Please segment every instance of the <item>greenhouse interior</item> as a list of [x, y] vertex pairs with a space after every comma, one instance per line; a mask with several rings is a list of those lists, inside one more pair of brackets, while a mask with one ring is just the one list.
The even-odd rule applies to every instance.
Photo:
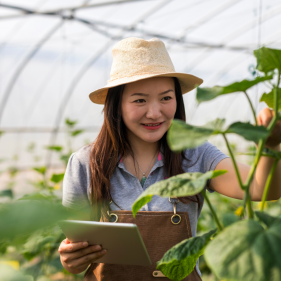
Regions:
[[[89, 94], [107, 84], [113, 59], [112, 48], [121, 40], [131, 37], [146, 39], [158, 38], [163, 41], [177, 72], [191, 74], [203, 79], [202, 88], [223, 87], [246, 79], [250, 81], [263, 77], [263, 73], [257, 70], [257, 58], [253, 52], [263, 47], [281, 50], [281, 2], [276, 0], [229, 0], [223, 1], [211, 0], [49, 0], [6, 0], [0, 2], [0, 205], [14, 204], [24, 197], [41, 200], [39, 196], [54, 198], [61, 205], [63, 179], [69, 158], [76, 150], [94, 142], [100, 131], [104, 118], [104, 105], [90, 102]], [[71, 274], [63, 267], [57, 250], [65, 237], [59, 228], [44, 228], [40, 227], [30, 234], [8, 239], [10, 231], [0, 236], [0, 280], [28, 280], [39, 281], [62, 280], [83, 280], [83, 274]], [[187, 123], [198, 128], [217, 119], [224, 119], [224, 129], [235, 122], [255, 123], [253, 111], [257, 114], [268, 106], [261, 98], [264, 93], [269, 93], [277, 79], [275, 75], [272, 80], [254, 84], [246, 91], [238, 91], [198, 103], [196, 88], [183, 95]], [[243, 211], [243, 202], [214, 192], [208, 194], [220, 220], [226, 226], [241, 219]], [[228, 141], [233, 153], [239, 162], [250, 165], [254, 162], [256, 144], [236, 134], [228, 134]], [[229, 280], [212, 268], [204, 253], [199, 260], [202, 281]], [[197, 224], [197, 235], [203, 234], [216, 226], [209, 208], [205, 203]], [[221, 134], [213, 134], [207, 140], [228, 156], [228, 148]], [[273, 216], [281, 216], [280, 199], [265, 203], [265, 211]], [[0, 231], [10, 225], [0, 207]], [[271, 280], [281, 280], [281, 265], [279, 261], [275, 276]], [[30, 214], [16, 207], [18, 217]], [[253, 210], [259, 210], [261, 202], [252, 202]], [[270, 280], [244, 278], [232, 280]], [[23, 219], [28, 224], [32, 217]], [[23, 223], [18, 226], [24, 228]]]

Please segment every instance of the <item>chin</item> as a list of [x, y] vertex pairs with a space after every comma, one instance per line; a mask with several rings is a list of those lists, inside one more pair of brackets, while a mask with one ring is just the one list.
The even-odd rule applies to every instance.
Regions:
[[150, 143], [154, 143], [160, 141], [164, 134], [160, 134], [162, 135], [154, 136], [150, 136], [143, 138], [142, 139], [147, 142]]

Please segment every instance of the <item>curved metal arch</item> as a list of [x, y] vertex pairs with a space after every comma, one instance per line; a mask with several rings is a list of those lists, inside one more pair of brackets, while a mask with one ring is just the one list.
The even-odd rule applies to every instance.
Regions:
[[58, 9], [40, 12], [39, 12], [35, 10], [27, 9], [23, 7], [13, 5], [3, 4], [0, 3], [0, 6], [7, 8], [18, 10], [24, 13], [17, 15], [9, 15], [0, 17], [0, 21], [2, 19], [6, 19], [22, 17], [28, 15], [34, 14], [39, 15], [57, 15], [61, 16], [61, 14], [65, 11], [74, 11], [82, 9], [98, 7], [110, 5], [122, 4], [127, 2], [146, 1], [144, 0], [117, 0], [115, 1], [111, 1], [92, 4], [85, 4], [87, 2], [86, 0], [84, 4], [78, 6], [67, 7]]
[[[41, 84], [36, 91], [36, 95], [35, 93], [34, 98], [31, 102], [27, 110], [25, 111], [29, 113], [29, 115], [32, 115], [34, 107], [35, 109], [36, 107], [36, 105], [41, 96], [41, 95], [45, 92], [41, 90], [46, 88], [44, 86], [46, 82], [45, 81], [41, 83]], [[59, 57], [56, 62], [55, 62], [53, 67], [51, 67], [51, 68], [46, 76], [46, 81], [50, 81], [51, 77], [55, 74], [54, 70], [57, 64], [58, 64], [61, 62], [61, 58]], [[75, 46], [67, 55], [68, 58], [72, 56], [74, 53], [77, 47], [76, 44]], [[80, 39], [80, 43], [82, 43], [84, 38], [83, 37], [82, 42]], [[90, 0], [86, 0], [88, 1]]]
[[[222, 44], [225, 44], [236, 38], [245, 32], [259, 24], [256, 20], [256, 19], [247, 23], [222, 39]], [[204, 59], [206, 59], [206, 57], [210, 56], [210, 53], [208, 53], [212, 48], [207, 47], [204, 52], [205, 53], [200, 55], [192, 61], [192, 66], [187, 67], [183, 68], [182, 72], [186, 72], [190, 71], [201, 62], [203, 61], [202, 59], [202, 55], [204, 55]], [[272, 10], [269, 11], [262, 16], [261, 23], [266, 21], [277, 15], [281, 12], [281, 4], [277, 9], [275, 8], [273, 13], [272, 14]], [[246, 51], [247, 49], [243, 50]]]
[[56, 31], [62, 26], [63, 22], [64, 21], [60, 21], [59, 24], [55, 25], [47, 34], [44, 38], [40, 40], [40, 41], [29, 53], [18, 67], [15, 72], [8, 85], [5, 92], [0, 105], [0, 125], [5, 106], [10, 96], [10, 94], [15, 84], [15, 83], [24, 69], [27, 65], [28, 63], [40, 49], [44, 44], [54, 33]]
[[206, 15], [202, 18], [199, 18], [197, 22], [196, 22], [190, 26], [186, 27], [182, 32], [182, 34], [179, 38], [181, 39], [185, 37], [187, 31], [196, 29], [197, 28], [201, 26], [202, 24], [207, 22], [212, 19], [219, 14], [228, 9], [232, 6], [236, 4], [242, 0], [231, 0], [225, 3], [224, 3], [220, 6], [214, 11], [212, 11]]
[[[76, 87], [81, 79], [84, 75], [87, 70], [91, 67], [104, 52], [113, 44], [114, 40], [111, 40], [105, 44], [98, 52], [94, 54], [94, 56], [90, 58], [80, 70], [74, 78], [68, 88], [60, 104], [57, 115], [56, 114], [55, 125], [54, 130], [52, 131], [49, 143], [52, 145], [55, 143], [57, 134], [58, 132], [60, 123], [64, 113], [66, 107]], [[47, 154], [46, 164], [47, 168], [50, 164], [52, 152], [50, 149]]]
[[[14, 36], [23, 26], [22, 22], [21, 21], [17, 23], [14, 27], [10, 33], [9, 31], [9, 36], [8, 36], [4, 39], [4, 43], [0, 44], [0, 54], [1, 52], [5, 47], [10, 38]], [[44, 0], [42, 1], [38, 4], [36, 8], [41, 8], [39, 7], [46, 3], [49, 0]], [[1, 8], [1, 3], [0, 6]], [[42, 3], [43, 2], [45, 3]], [[16, 8], [17, 10], [17, 7]], [[13, 35], [10, 35], [11, 34]]]

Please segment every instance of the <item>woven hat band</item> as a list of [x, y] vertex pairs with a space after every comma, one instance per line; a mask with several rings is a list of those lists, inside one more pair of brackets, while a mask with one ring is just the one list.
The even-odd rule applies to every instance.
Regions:
[[168, 73], [175, 72], [174, 66], [168, 53], [163, 42], [157, 38], [146, 40], [139, 38], [132, 38], [134, 37], [122, 40], [115, 45], [112, 51], [113, 57], [113, 62], [110, 75], [110, 80], [108, 80], [108, 84], [111, 84], [114, 80], [121, 79], [127, 77], [131, 77], [137, 75], [142, 75], [148, 73], [153, 74]]

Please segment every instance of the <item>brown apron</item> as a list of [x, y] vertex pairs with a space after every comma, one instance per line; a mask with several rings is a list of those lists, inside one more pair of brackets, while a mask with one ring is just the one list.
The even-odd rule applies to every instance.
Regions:
[[[162, 277], [162, 280], [171, 280], [164, 276], [162, 272], [156, 269], [156, 262], [162, 258], [165, 252], [178, 243], [185, 239], [192, 237], [190, 222], [188, 212], [176, 212], [175, 203], [174, 204], [174, 212], [146, 211], [139, 211], [134, 219], [131, 211], [122, 210], [112, 211], [112, 215], [116, 214], [119, 217], [117, 223], [132, 223], [136, 224], [138, 228], [151, 260], [152, 264], [151, 266], [145, 266], [129, 265], [115, 264], [93, 263], [89, 266], [84, 276], [84, 280], [89, 281], [125, 281], [129, 280], [140, 281], [144, 281], [155, 280], [155, 277]], [[182, 280], [191, 281], [202, 281], [202, 280], [195, 267], [193, 271], [185, 278]]]

